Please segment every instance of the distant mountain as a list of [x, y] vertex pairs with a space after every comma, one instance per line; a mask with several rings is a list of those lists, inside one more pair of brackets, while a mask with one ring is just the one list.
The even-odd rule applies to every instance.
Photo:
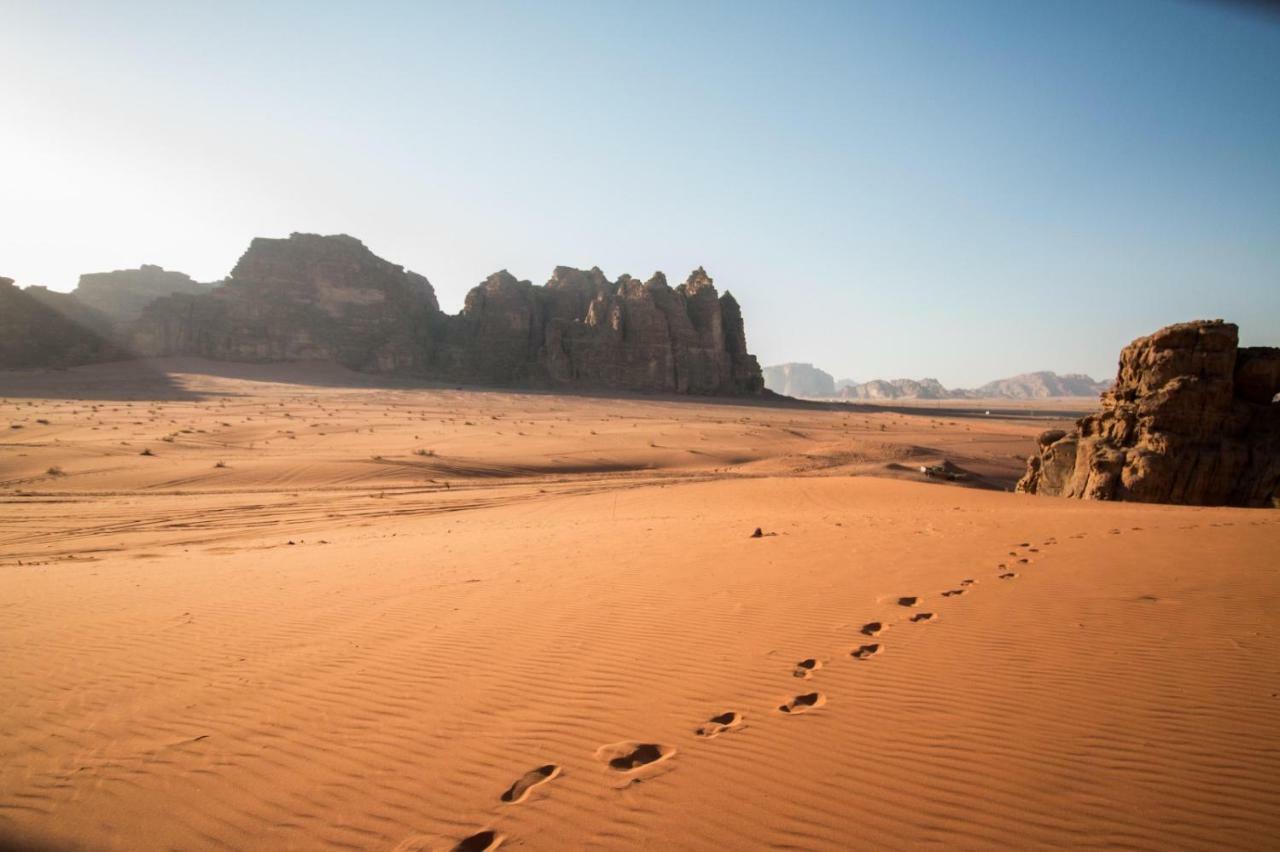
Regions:
[[1033, 372], [996, 380], [972, 389], [947, 389], [935, 378], [876, 380], [859, 383], [849, 379], [833, 380], [830, 374], [808, 363], [786, 363], [764, 368], [765, 387], [778, 393], [799, 398], [829, 398], [870, 401], [910, 399], [934, 400], [957, 399], [1011, 399], [1024, 400], [1066, 397], [1096, 397], [1109, 387], [1109, 383], [1096, 381], [1084, 374], [1059, 374], [1049, 371]]
[[786, 363], [763, 368], [764, 382], [766, 389], [791, 397], [830, 397], [836, 394], [835, 382], [832, 376], [808, 363]]
[[1063, 397], [1096, 397], [1109, 387], [1109, 383], [1096, 381], [1087, 375], [1073, 374], [1059, 375], [1050, 371], [1039, 371], [996, 380], [972, 389], [947, 389], [935, 379], [928, 378], [920, 380], [898, 379], [890, 381], [878, 380], [848, 386], [839, 391], [838, 396], [844, 399], [871, 400], [920, 399], [1039, 399]]
[[115, 323], [128, 323], [137, 320], [149, 304], [158, 298], [178, 294], [197, 295], [209, 292], [217, 285], [197, 282], [184, 273], [165, 270], [160, 266], [143, 264], [140, 268], [81, 275], [76, 289], [71, 295], [82, 304], [98, 311]]
[[910, 379], [878, 380], [847, 386], [838, 394], [845, 399], [872, 400], [911, 398], [916, 399], [942, 399], [953, 398], [957, 393], [944, 388], [938, 380], [931, 378], [926, 378], [918, 381]]
[[1058, 375], [1049, 371], [1039, 371], [1015, 376], [990, 382], [970, 392], [972, 396], [986, 398], [1033, 399], [1059, 397], [1096, 397], [1110, 386], [1110, 382], [1099, 382], [1086, 375], [1080, 374]]

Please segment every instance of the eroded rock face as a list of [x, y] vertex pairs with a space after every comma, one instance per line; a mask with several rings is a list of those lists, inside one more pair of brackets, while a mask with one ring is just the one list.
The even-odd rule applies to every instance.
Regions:
[[226, 281], [206, 295], [174, 295], [155, 301], [145, 309], [131, 336], [132, 347], [142, 355], [192, 354], [215, 359], [245, 361], [332, 360], [356, 370], [386, 371], [425, 367], [425, 356], [439, 311], [434, 292], [427, 279], [377, 257], [358, 240], [345, 235], [329, 236], [294, 234], [287, 239], [254, 239]]
[[1280, 480], [1280, 404], [1273, 401], [1280, 390], [1280, 349], [1267, 347], [1239, 348], [1237, 326], [1215, 320], [1173, 325], [1131, 343], [1122, 351], [1115, 385], [1102, 396], [1102, 411], [1079, 420], [1071, 433], [1044, 432], [1039, 438], [1040, 451], [1028, 459], [1028, 470], [1017, 486], [1019, 491], [1052, 496], [1205, 505], [1270, 506], [1275, 501]]
[[681, 286], [672, 289], [660, 272], [644, 283], [625, 275], [611, 283], [599, 269], [584, 271], [559, 266], [546, 286], [536, 287], [501, 270], [470, 291], [459, 316], [443, 315], [428, 280], [377, 257], [353, 237], [295, 234], [284, 240], [255, 239], [224, 284], [206, 295], [175, 295], [150, 304], [132, 331], [134, 349], [146, 355], [185, 354], [240, 361], [332, 360], [362, 371], [409, 371], [434, 378], [498, 385], [603, 388], [698, 394], [755, 394], [764, 388], [757, 361], [747, 350], [741, 312], [731, 294], [719, 295], [707, 273], [698, 268]]

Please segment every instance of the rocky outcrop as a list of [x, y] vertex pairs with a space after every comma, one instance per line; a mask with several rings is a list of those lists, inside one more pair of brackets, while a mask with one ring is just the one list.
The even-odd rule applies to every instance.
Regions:
[[15, 286], [11, 278], [0, 278], [0, 367], [12, 368], [43, 367], [66, 367], [124, 357], [123, 353], [115, 347], [99, 329], [106, 319], [94, 315], [68, 295], [34, 287], [24, 290]]
[[220, 360], [247, 361], [331, 360], [356, 370], [383, 371], [422, 369], [440, 310], [428, 279], [379, 258], [353, 237], [295, 234], [286, 239], [255, 239], [222, 285], [203, 295], [176, 294], [148, 304], [131, 335], [132, 348], [141, 355], [191, 354]]
[[501, 270], [470, 291], [459, 316], [443, 315], [428, 280], [376, 256], [354, 237], [295, 234], [284, 240], [255, 239], [225, 283], [206, 295], [174, 295], [152, 303], [135, 326], [131, 343], [143, 355], [194, 354], [217, 359], [252, 361], [330, 359], [359, 370], [411, 372], [444, 380], [515, 386], [605, 388], [696, 394], [755, 394], [764, 388], [757, 361], [747, 350], [741, 312], [731, 294], [718, 295], [710, 277], [700, 268], [674, 289], [659, 272], [645, 283], [626, 275], [611, 283], [599, 269], [558, 268], [543, 288]]
[[767, 389], [786, 396], [819, 398], [835, 396], [836, 386], [833, 376], [809, 363], [786, 363], [763, 368], [763, 380]]
[[71, 295], [82, 304], [99, 312], [114, 323], [129, 323], [139, 318], [146, 306], [158, 298], [176, 294], [195, 295], [207, 292], [215, 285], [196, 282], [184, 273], [166, 270], [156, 265], [144, 265], [139, 268], [81, 275], [76, 289]]
[[1115, 385], [1102, 396], [1102, 411], [1080, 419], [1072, 432], [1054, 431], [1043, 433], [1017, 490], [1037, 494], [1092, 499], [1208, 505], [1273, 506], [1280, 483], [1280, 405], [1274, 401], [1280, 390], [1280, 348], [1238, 348], [1237, 326], [1214, 319], [1170, 326], [1133, 342], [1122, 351]]

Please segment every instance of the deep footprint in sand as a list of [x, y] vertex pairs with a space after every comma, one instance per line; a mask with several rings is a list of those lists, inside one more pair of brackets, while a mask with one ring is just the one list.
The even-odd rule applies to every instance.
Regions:
[[884, 628], [882, 623], [878, 621], [873, 621], [863, 625], [860, 631], [863, 635], [870, 636], [877, 636]]
[[880, 653], [882, 649], [881, 643], [870, 643], [861, 646], [851, 652], [851, 656], [857, 659], [862, 660], [867, 659]]
[[814, 692], [795, 696], [789, 701], [779, 706], [778, 710], [783, 713], [790, 714], [799, 714], [820, 706], [825, 703], [825, 697], [820, 693]]
[[966, 578], [960, 582], [960, 586], [970, 586], [974, 584], [975, 580], [971, 578]]
[[961, 595], [965, 593], [966, 589], [960, 588], [962, 589], [954, 589], [942, 592], [942, 597], [952, 597]]
[[1011, 579], [1017, 577], [1016, 572], [1007, 572], [999, 575], [998, 574], [998, 578], [1004, 580]]
[[515, 782], [501, 795], [501, 801], [508, 803], [518, 803], [524, 801], [534, 788], [550, 781], [557, 777], [560, 772], [560, 767], [553, 764], [546, 764], [528, 772]]
[[922, 612], [911, 616], [910, 621], [914, 623], [921, 623], [933, 620], [935, 618], [935, 614], [931, 612]]
[[488, 852], [497, 848], [502, 842], [505, 837], [492, 830], [484, 830], [461, 840], [453, 848], [453, 852]]
[[911, 607], [916, 605], [919, 599], [915, 596], [902, 596], [897, 599], [898, 606]]
[[793, 676], [800, 678], [808, 678], [812, 672], [821, 667], [821, 662], [813, 658], [808, 658], [797, 663], [793, 671]]
[[733, 711], [727, 711], [710, 718], [705, 724], [696, 730], [697, 735], [706, 738], [712, 738], [722, 733], [734, 730], [742, 726], [744, 722], [741, 714]]
[[597, 751], [597, 757], [606, 761], [611, 768], [620, 772], [630, 772], [665, 760], [675, 755], [675, 749], [661, 744], [651, 743], [623, 742], [603, 747]]

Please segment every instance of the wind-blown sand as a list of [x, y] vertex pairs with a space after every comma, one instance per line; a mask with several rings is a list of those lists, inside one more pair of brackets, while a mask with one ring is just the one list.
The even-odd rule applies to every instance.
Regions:
[[[1108, 846], [1136, 848], [1265, 848], [1280, 835], [1280, 512], [1069, 502], [1008, 493], [1036, 434], [1054, 421], [839, 411], [727, 403], [388, 387], [325, 367], [254, 368], [176, 361], [0, 376], [0, 839], [56, 848], [447, 849], [484, 830], [506, 848], [851, 848]], [[946, 459], [973, 473], [972, 487], [923, 480], [915, 468]]]

